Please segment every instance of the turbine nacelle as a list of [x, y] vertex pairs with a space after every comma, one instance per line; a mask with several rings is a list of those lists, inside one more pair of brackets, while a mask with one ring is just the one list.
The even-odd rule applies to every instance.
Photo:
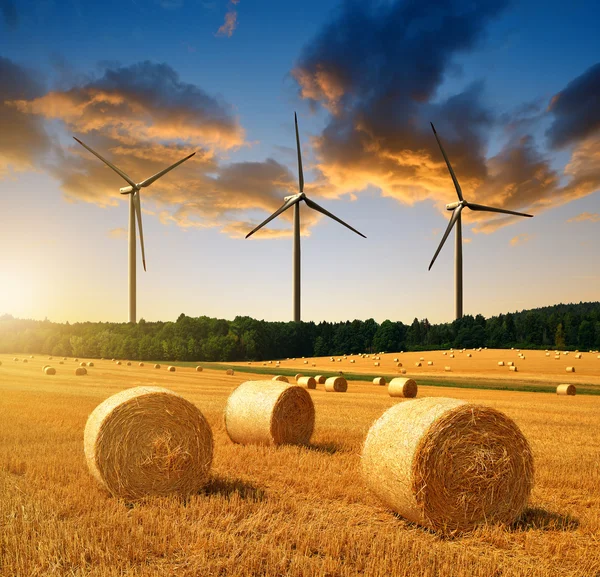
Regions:
[[128, 194], [138, 189], [131, 186], [126, 186], [128, 187], [123, 187], [119, 189], [121, 194]]
[[466, 204], [465, 201], [457, 201], [455, 202], [446, 204], [446, 210], [452, 211], [460, 206]]

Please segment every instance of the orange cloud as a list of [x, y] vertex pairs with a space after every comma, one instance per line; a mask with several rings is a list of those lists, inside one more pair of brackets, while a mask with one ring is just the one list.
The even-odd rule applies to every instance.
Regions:
[[225, 20], [223, 24], [217, 31], [216, 36], [224, 36], [231, 37], [233, 33], [237, 26], [237, 12], [233, 7], [239, 4], [239, 0], [231, 0], [229, 4], [228, 10], [225, 15]]
[[600, 222], [600, 214], [594, 213], [585, 212], [578, 215], [567, 220], [568, 223], [575, 222], [580, 222], [587, 221], [596, 222]]
[[523, 244], [533, 239], [533, 236], [525, 233], [523, 233], [513, 237], [510, 241], [510, 245], [513, 246], [518, 246]]
[[110, 230], [108, 234], [110, 238], [117, 239], [122, 239], [127, 238], [128, 234], [128, 231], [124, 228], [115, 228]]

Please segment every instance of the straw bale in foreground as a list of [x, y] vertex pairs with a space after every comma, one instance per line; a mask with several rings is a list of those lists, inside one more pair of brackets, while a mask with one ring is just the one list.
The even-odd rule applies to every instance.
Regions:
[[324, 384], [326, 381], [326, 377], [323, 375], [317, 375], [316, 377], [315, 375], [315, 379], [317, 383], [318, 384]]
[[556, 393], [559, 395], [573, 395], [573, 397], [576, 393], [576, 389], [575, 385], [571, 384], [561, 384], [557, 386]]
[[87, 373], [87, 369], [84, 367], [77, 367], [75, 371], [75, 375], [78, 376], [86, 375]]
[[287, 377], [283, 375], [278, 375], [273, 377], [272, 376], [272, 381], [281, 381], [279, 382], [289, 383], [289, 381]]
[[373, 384], [381, 386], [385, 386], [387, 383], [386, 379], [383, 377], [375, 377], [372, 382], [373, 382]]
[[399, 403], [384, 413], [371, 427], [363, 447], [361, 462], [363, 475], [368, 486], [386, 505], [407, 519], [442, 533], [465, 532], [485, 523], [512, 523], [525, 508], [533, 485], [533, 458], [528, 442], [514, 422], [499, 411], [486, 406], [469, 404], [461, 400], [444, 398], [425, 398], [407, 402]]
[[88, 466], [93, 476], [114, 496], [132, 500], [148, 496], [161, 496], [174, 493], [185, 496], [196, 493], [207, 480], [213, 453], [213, 440], [210, 426], [198, 408], [184, 398], [162, 387], [135, 387], [115, 394], [96, 407], [87, 420], [84, 436], [84, 448]]
[[326, 379], [325, 384], [325, 391], [330, 392], [346, 392], [348, 387], [347, 382], [345, 378], [340, 376], [333, 376]]
[[44, 373], [47, 375], [55, 375], [56, 373], [56, 369], [50, 366], [49, 366], [44, 369]]
[[412, 378], [395, 378], [390, 381], [388, 389], [388, 394], [392, 397], [396, 397], [413, 398], [417, 396], [418, 389], [417, 384]]
[[278, 445], [283, 444], [305, 444], [309, 442], [314, 427], [315, 411], [312, 399], [307, 390], [300, 386], [271, 381], [247, 381], [235, 389], [228, 399], [225, 410], [225, 424], [228, 435], [233, 442], [244, 444]]
[[316, 385], [317, 385], [315, 378], [310, 376], [302, 376], [296, 379], [298, 385], [304, 387], [308, 389], [316, 389]]

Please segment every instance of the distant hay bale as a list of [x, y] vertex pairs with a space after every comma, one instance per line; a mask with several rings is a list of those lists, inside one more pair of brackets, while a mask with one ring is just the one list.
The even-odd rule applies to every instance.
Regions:
[[468, 357], [472, 357], [472, 354], [471, 353], [467, 353], [466, 357], [467, 356]]
[[355, 363], [355, 361], [356, 360], [352, 359], [351, 358], [350, 363]]
[[575, 371], [575, 367], [569, 366], [570, 367], [566, 367], [566, 372], [574, 373]]
[[508, 361], [507, 364], [509, 367], [514, 366], [514, 362], [512, 361]]
[[59, 360], [59, 364], [63, 365], [64, 363], [65, 362], [61, 360], [60, 362]]
[[582, 358], [582, 354], [581, 353], [577, 353], [575, 356], [576, 359], [580, 359]]
[[308, 360], [304, 360], [303, 363], [304, 364], [308, 364]]
[[76, 358], [75, 357], [74, 362], [79, 362], [78, 358]]
[[381, 386], [385, 386], [387, 383], [386, 379], [383, 377], [375, 377], [372, 382], [373, 382], [373, 384]]
[[287, 383], [289, 383], [289, 381], [287, 377], [283, 375], [280, 375], [272, 377], [272, 381], [279, 381]]
[[433, 366], [434, 362], [433, 364], [433, 361], [428, 361], [427, 364], [429, 366]]
[[454, 358], [455, 357], [454, 354], [450, 354], [449, 357], [450, 358]]
[[32, 359], [35, 357], [32, 355], [30, 355], [29, 358]]
[[415, 365], [416, 367], [420, 367], [422, 366], [421, 362], [416, 362]]
[[332, 376], [327, 379], [325, 383], [325, 391], [330, 392], [346, 392], [348, 387], [347, 382], [345, 378], [340, 376]]
[[330, 361], [331, 362], [335, 362], [335, 359], [331, 358]]
[[406, 374], [406, 369], [401, 369], [400, 372], [402, 374]]
[[570, 384], [560, 384], [559, 386], [558, 384], [556, 391], [557, 395], [569, 395], [573, 396], [576, 395], [576, 388], [574, 385]]
[[509, 370], [515, 372], [517, 372], [517, 366], [511, 365], [510, 367], [509, 365]]
[[81, 367], [85, 367], [86, 365], [86, 363], [84, 362], [80, 362], [79, 365]]
[[48, 360], [52, 360], [53, 358], [54, 357], [50, 356], [49, 355]]
[[443, 369], [447, 372], [450, 372], [451, 371], [451, 367], [449, 366], [445, 366], [445, 369]]
[[398, 362], [396, 366], [398, 367], [402, 367], [403, 366], [402, 362]]
[[75, 371], [75, 375], [78, 376], [86, 375], [87, 373], [87, 369], [84, 367], [77, 367]]
[[121, 361], [116, 361], [116, 365], [121, 365], [122, 364]]
[[234, 443], [271, 445], [290, 444], [308, 444], [313, 431], [315, 419], [314, 404], [308, 391], [300, 386], [270, 381], [247, 381], [235, 389], [228, 399], [225, 410], [225, 427], [230, 438]]
[[318, 375], [314, 377], [318, 385], [319, 384], [324, 384], [326, 381], [326, 377], [323, 375]]
[[295, 375], [295, 379], [297, 382], [299, 378], [303, 377], [304, 376], [300, 373], [299, 373]]
[[447, 352], [444, 351], [442, 354], [445, 356], [446, 354], [447, 356]]
[[51, 366], [49, 365], [44, 365], [42, 368], [42, 372], [45, 372], [45, 369]]
[[27, 359], [23, 359], [22, 363], [23, 362], [24, 363], [28, 363], [28, 360]]
[[388, 394], [392, 397], [416, 398], [418, 389], [417, 384], [412, 378], [395, 378], [390, 381], [388, 388]]
[[50, 366], [49, 366], [44, 369], [44, 373], [47, 375], [55, 375], [56, 373], [56, 369]]
[[399, 403], [386, 411], [370, 428], [363, 447], [361, 459], [362, 473], [368, 487], [386, 505], [407, 519], [441, 533], [449, 534], [471, 530], [483, 523], [512, 523], [526, 507], [533, 484], [533, 458], [529, 444], [515, 423], [502, 413], [489, 407], [470, 404], [458, 399], [438, 398], [424, 398], [404, 403]]
[[15, 357], [14, 356], [13, 361], [18, 362], [19, 360], [19, 358]]
[[131, 366], [132, 363], [129, 361], [125, 364], [127, 364], [127, 366]]
[[272, 361], [270, 360], [269, 359], [268, 364], [272, 364]]
[[201, 366], [196, 366], [195, 370], [197, 371], [195, 372], [201, 372], [203, 371], [203, 367]]
[[174, 494], [185, 496], [197, 493], [207, 480], [213, 453], [213, 440], [210, 426], [198, 408], [184, 398], [167, 389], [159, 387], [135, 387], [115, 394], [96, 407], [87, 420], [84, 435], [84, 447], [87, 463], [91, 473], [112, 495], [130, 500], [151, 496]]
[[159, 364], [154, 364], [154, 367], [152, 368], [156, 369], [160, 369], [161, 367], [161, 365]]
[[[312, 367], [316, 367], [316, 363], [312, 363], [311, 367], [312, 365]], [[355, 361], [350, 361], [353, 362]]]
[[548, 353], [547, 351], [545, 354], [546, 357], [549, 357], [550, 355], [549, 351]]
[[229, 369], [226, 371], [226, 375], [233, 376], [235, 374], [233, 369]]
[[378, 362], [374, 362], [374, 366], [380, 366], [380, 363]]
[[498, 366], [504, 366], [504, 361], [498, 361]]
[[393, 362], [398, 362], [398, 358], [397, 357], [393, 359]]
[[316, 385], [317, 385], [315, 378], [310, 376], [302, 376], [296, 379], [298, 385], [304, 387], [308, 389], [316, 389]]
[[63, 357], [63, 361], [66, 361], [67, 359], [67, 357]]
[[88, 362], [87, 365], [89, 367], [94, 367], [94, 363], [92, 362]]
[[138, 365], [140, 367], [144, 367], [144, 362], [139, 362]]
[[424, 357], [420, 357], [419, 360], [421, 361], [425, 361]]
[[176, 371], [176, 367], [174, 366], [168, 366], [167, 370], [170, 372], [174, 372]]

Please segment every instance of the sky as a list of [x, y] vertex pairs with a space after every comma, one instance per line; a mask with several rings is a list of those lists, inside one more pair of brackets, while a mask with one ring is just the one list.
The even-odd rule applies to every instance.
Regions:
[[444, 205], [457, 201], [457, 193], [430, 126], [433, 121], [467, 201], [535, 215], [529, 218], [463, 210], [464, 314], [487, 316], [552, 304], [600, 300], [600, 38], [596, 30], [600, 7], [594, 0], [551, 1], [389, 0], [283, 2], [272, 0], [105, 0], [0, 0], [0, 314], [62, 322], [128, 321], [128, 197], [118, 191], [128, 183], [71, 138], [76, 136], [139, 182], [195, 151], [195, 156], [140, 192], [147, 269], [144, 273], [137, 244], [137, 316], [148, 321], [174, 320], [181, 314], [232, 319], [239, 314], [272, 321], [292, 320], [292, 212], [291, 208], [247, 240], [243, 237], [284, 203], [283, 198], [299, 191], [293, 112], [297, 112], [307, 196], [368, 237], [364, 238], [301, 203], [302, 320], [316, 322], [361, 319], [448, 322], [454, 319], [454, 231], [431, 268], [427, 270], [451, 217]]

